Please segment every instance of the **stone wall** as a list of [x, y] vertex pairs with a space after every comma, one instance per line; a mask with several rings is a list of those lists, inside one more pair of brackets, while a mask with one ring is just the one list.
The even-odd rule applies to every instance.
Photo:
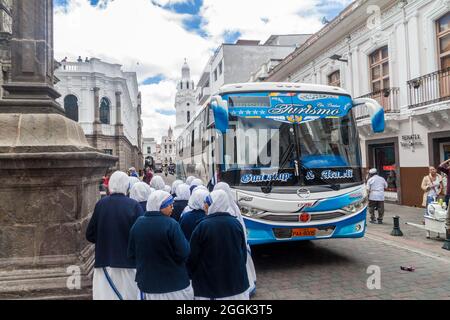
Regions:
[[86, 138], [88, 142], [93, 147], [96, 140], [97, 149], [103, 152], [103, 150], [108, 149], [113, 150], [113, 155], [118, 157], [119, 159], [118, 163], [116, 164], [115, 168], [126, 172], [130, 167], [134, 167], [138, 170], [143, 169], [143, 156], [137, 147], [132, 145], [125, 136], [114, 136], [96, 135], [98, 136], [91, 135], [87, 135]]

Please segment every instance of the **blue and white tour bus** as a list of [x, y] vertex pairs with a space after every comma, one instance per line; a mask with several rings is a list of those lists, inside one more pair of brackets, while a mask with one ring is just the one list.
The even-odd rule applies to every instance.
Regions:
[[371, 118], [373, 132], [384, 132], [384, 109], [373, 99], [353, 99], [344, 89], [329, 86], [295, 83], [245, 83], [224, 86], [211, 98], [211, 102], [196, 113], [177, 139], [177, 174], [180, 179], [192, 175], [200, 178], [211, 187], [221, 181], [229, 184], [239, 205], [247, 227], [248, 237], [250, 245], [287, 241], [339, 238], [359, 238], [364, 236], [366, 227], [367, 194], [362, 171], [360, 144], [354, 112], [356, 108], [362, 108]]

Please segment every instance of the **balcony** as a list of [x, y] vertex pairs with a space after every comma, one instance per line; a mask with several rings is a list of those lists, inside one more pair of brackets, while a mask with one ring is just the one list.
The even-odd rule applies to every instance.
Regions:
[[[393, 87], [391, 88], [387, 88], [380, 91], [372, 92], [368, 94], [362, 96], [357, 98], [370, 98], [375, 100], [382, 106], [383, 106], [386, 114], [393, 113], [397, 114], [400, 112], [399, 103], [399, 87]], [[356, 118], [358, 120], [369, 118], [369, 113], [367, 107], [363, 106], [364, 107], [359, 107], [354, 109]]]
[[408, 86], [408, 101], [409, 109], [417, 108], [425, 105], [437, 103], [443, 101], [450, 100], [450, 68], [446, 68], [411, 80], [407, 82]]
[[201, 93], [198, 98], [198, 103], [200, 106], [204, 104], [209, 98], [211, 95], [211, 91], [210, 87], [203, 87], [205, 88], [201, 88]]

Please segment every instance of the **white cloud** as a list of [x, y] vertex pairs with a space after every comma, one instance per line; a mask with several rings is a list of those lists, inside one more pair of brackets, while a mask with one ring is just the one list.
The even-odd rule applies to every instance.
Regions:
[[[319, 14], [314, 6], [320, 1], [314, 0], [288, 1], [258, 0], [229, 0], [225, 1], [217, 0], [204, 0], [204, 5], [201, 13], [207, 22], [204, 27], [211, 36], [215, 39], [220, 39], [225, 30], [239, 31], [242, 35], [242, 38], [265, 41], [271, 34], [280, 34], [301, 33], [306, 34], [315, 32], [322, 26], [319, 19]], [[308, 15], [302, 16], [303, 13]]]
[[173, 129], [175, 126], [175, 115], [164, 115], [156, 112], [157, 109], [161, 109], [169, 111], [175, 110], [174, 105], [174, 99], [176, 92], [176, 81], [169, 81], [165, 80], [158, 84], [154, 84], [142, 86], [140, 88], [142, 95], [142, 115], [144, 123], [144, 137], [157, 137], [158, 141], [161, 136], [166, 135], [169, 125], [171, 125]]

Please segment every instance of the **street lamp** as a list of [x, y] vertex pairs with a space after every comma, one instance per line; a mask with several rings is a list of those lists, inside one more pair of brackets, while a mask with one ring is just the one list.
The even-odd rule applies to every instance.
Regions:
[[335, 54], [331, 56], [330, 59], [333, 60], [344, 62], [348, 63], [348, 60], [346, 59], [342, 59], [342, 55]]

